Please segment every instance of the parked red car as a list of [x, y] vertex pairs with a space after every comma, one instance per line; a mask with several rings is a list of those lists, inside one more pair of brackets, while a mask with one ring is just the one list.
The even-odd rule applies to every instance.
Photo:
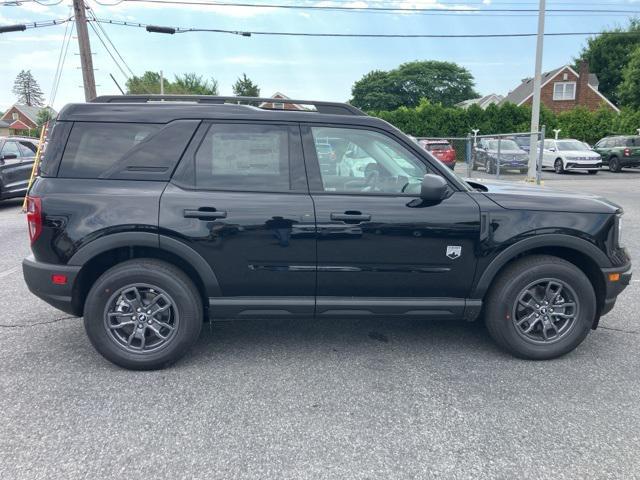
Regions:
[[451, 169], [453, 170], [456, 162], [456, 152], [448, 140], [435, 140], [423, 139], [418, 142], [421, 146], [431, 153], [439, 160]]

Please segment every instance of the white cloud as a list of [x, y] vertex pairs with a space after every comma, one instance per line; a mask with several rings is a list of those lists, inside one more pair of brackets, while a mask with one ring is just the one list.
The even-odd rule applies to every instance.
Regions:
[[233, 56], [231, 57], [225, 57], [221, 59], [222, 63], [238, 65], [256, 66], [277, 65], [305, 65], [311, 63], [307, 60], [301, 60], [289, 59], [261, 56]]

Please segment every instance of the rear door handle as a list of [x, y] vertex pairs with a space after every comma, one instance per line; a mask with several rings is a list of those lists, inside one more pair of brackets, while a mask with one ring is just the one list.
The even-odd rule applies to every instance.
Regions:
[[227, 217], [227, 211], [218, 211], [214, 209], [204, 207], [196, 210], [192, 209], [184, 209], [184, 218], [196, 218], [202, 220], [209, 220], [225, 218]]
[[331, 220], [338, 221], [343, 221], [347, 223], [357, 223], [361, 222], [370, 221], [371, 215], [367, 214], [363, 214], [359, 212], [347, 212], [343, 213], [333, 212], [330, 215]]

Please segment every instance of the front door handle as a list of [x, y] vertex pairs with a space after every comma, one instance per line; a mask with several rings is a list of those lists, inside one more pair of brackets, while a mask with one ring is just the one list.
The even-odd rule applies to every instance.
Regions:
[[338, 221], [343, 221], [346, 223], [358, 223], [372, 220], [371, 219], [371, 215], [367, 214], [362, 214], [361, 212], [357, 212], [345, 212], [344, 213], [332, 212], [330, 215], [331, 220]]
[[202, 220], [211, 220], [225, 218], [227, 217], [227, 211], [218, 211], [211, 208], [203, 207], [197, 210], [191, 209], [184, 209], [184, 218], [196, 218]]

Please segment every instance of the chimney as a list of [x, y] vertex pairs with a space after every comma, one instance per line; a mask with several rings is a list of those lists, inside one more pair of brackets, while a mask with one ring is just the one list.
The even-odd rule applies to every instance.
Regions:
[[579, 65], [579, 70], [578, 72], [579, 76], [576, 87], [576, 103], [578, 104], [586, 102], [586, 96], [588, 87], [589, 77], [589, 66], [588, 62], [583, 60]]

